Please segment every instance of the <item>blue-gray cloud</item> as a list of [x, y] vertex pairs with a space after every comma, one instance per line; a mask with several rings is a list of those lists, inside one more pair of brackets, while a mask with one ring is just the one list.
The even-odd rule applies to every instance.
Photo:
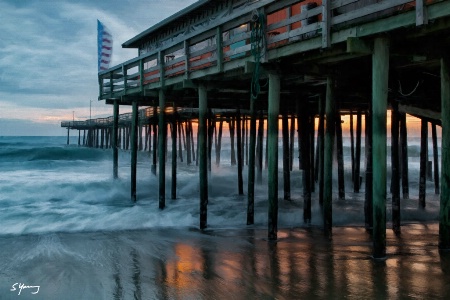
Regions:
[[[114, 39], [114, 47], [112, 64], [118, 64], [136, 56], [137, 49], [121, 49], [121, 44], [135, 35], [194, 2], [194, 0], [98, 1], [84, 0], [77, 1], [50, 0], [5, 0], [0, 2], [0, 107], [11, 110], [1, 114], [7, 114], [17, 119], [29, 118], [20, 111], [32, 111], [32, 107], [39, 111], [55, 109], [70, 111], [89, 106], [89, 99], [97, 99], [98, 93], [97, 68], [97, 43], [96, 19], [101, 20], [112, 32]], [[103, 113], [110, 108], [101, 109], [96, 110]], [[40, 117], [34, 116], [38, 122]]]

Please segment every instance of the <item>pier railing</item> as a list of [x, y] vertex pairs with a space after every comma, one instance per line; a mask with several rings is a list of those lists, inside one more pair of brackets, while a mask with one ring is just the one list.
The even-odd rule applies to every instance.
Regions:
[[[109, 99], [134, 94], [144, 94], [147, 89], [149, 90], [231, 70], [246, 67], [247, 62], [255, 62], [255, 58], [265, 63], [276, 57], [305, 51], [329, 47], [332, 43], [343, 42], [349, 36], [359, 37], [394, 29], [407, 23], [418, 26], [427, 23], [428, 7], [442, 1], [430, 0], [333, 0], [300, 1], [296, 0], [277, 1], [273, 0], [259, 0], [257, 1], [231, 1], [233, 7], [227, 9], [227, 13], [219, 12], [214, 16], [198, 21], [199, 27], [189, 32], [166, 37], [148, 49], [140, 49], [142, 55], [99, 73], [99, 99]], [[396, 24], [390, 23], [384, 27], [364, 31], [347, 32], [341, 36], [336, 32], [361, 24], [400, 14], [409, 14], [407, 20]], [[255, 40], [255, 30], [262, 29], [265, 38]], [[280, 49], [295, 43], [303, 46], [284, 51]], [[255, 56], [254, 49], [258, 46], [263, 49], [259, 56]]]

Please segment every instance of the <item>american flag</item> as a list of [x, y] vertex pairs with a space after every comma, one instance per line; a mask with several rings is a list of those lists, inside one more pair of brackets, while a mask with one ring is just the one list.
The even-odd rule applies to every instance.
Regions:
[[111, 60], [113, 44], [112, 36], [110, 33], [109, 29], [105, 26], [97, 19], [98, 29], [98, 72], [109, 69], [109, 65]]

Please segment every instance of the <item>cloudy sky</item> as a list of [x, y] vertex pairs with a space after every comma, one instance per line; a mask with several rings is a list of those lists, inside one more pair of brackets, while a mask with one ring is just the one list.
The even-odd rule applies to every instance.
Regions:
[[195, 0], [21, 0], [0, 0], [0, 136], [7, 135], [65, 135], [66, 131], [60, 127], [61, 120], [83, 120], [89, 117], [91, 103], [92, 109], [92, 118], [112, 115], [112, 108], [101, 101], [97, 101], [98, 93], [97, 68], [97, 19], [103, 22], [111, 31], [114, 41], [114, 48], [111, 65], [115, 65], [137, 56], [137, 49], [122, 49], [121, 44], [146, 29], [196, 1]]

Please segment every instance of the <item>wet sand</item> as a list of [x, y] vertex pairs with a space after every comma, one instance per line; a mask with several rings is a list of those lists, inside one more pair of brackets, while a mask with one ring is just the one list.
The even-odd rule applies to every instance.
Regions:
[[[363, 227], [334, 227], [332, 240], [325, 239], [320, 228], [280, 229], [278, 242], [267, 242], [265, 229], [217, 229], [200, 232], [195, 229], [157, 229], [153, 230], [80, 233], [61, 233], [0, 237], [0, 259], [2, 266], [0, 273], [0, 299], [7, 299], [447, 299], [450, 295], [450, 253], [440, 254], [438, 250], [438, 225], [434, 223], [404, 225], [400, 238], [395, 236], [391, 230], [387, 230], [387, 260], [375, 262], [371, 257], [371, 239]], [[35, 288], [18, 289], [20, 283], [29, 286], [39, 286], [39, 291]], [[16, 290], [11, 292], [15, 283]]]

